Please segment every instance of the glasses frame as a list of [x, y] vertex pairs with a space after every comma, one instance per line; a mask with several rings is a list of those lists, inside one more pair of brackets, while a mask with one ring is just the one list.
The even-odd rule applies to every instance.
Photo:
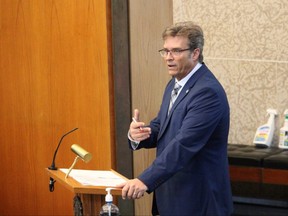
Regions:
[[169, 55], [175, 56], [179, 56], [182, 52], [186, 51], [191, 50], [191, 48], [181, 49], [176, 49], [178, 48], [170, 50], [166, 49], [162, 49], [158, 50], [159, 54], [163, 57], [167, 57], [168, 55], [169, 52], [171, 54]]

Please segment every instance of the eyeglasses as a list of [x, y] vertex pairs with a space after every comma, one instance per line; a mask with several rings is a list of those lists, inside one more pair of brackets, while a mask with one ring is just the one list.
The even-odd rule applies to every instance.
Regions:
[[158, 51], [162, 57], [167, 57], [168, 53], [169, 53], [174, 56], [180, 56], [180, 54], [184, 51], [191, 50], [190, 48], [184, 49], [176, 49], [178, 48], [170, 50], [166, 49], [162, 49]]

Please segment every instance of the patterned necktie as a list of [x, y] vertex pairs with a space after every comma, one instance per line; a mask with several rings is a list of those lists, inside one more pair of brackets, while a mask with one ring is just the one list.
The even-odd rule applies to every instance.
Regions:
[[182, 86], [180, 85], [176, 82], [175, 81], [175, 85], [174, 88], [171, 93], [170, 104], [169, 103], [168, 116], [170, 113], [170, 111], [177, 97], [178, 92]]

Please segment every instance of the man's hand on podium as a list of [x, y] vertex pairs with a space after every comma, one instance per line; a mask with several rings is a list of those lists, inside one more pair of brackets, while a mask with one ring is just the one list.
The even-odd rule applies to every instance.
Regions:
[[121, 184], [117, 185], [117, 187], [122, 187], [122, 198], [124, 199], [128, 198], [129, 199], [138, 199], [144, 196], [144, 194], [148, 189], [148, 188], [143, 182], [136, 178], [134, 179], [128, 180], [128, 181]]

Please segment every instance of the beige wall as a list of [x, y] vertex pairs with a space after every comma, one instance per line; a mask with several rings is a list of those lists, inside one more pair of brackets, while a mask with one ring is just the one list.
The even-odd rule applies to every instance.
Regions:
[[231, 127], [229, 137], [229, 143], [252, 144], [257, 127], [267, 121], [266, 112], [267, 107], [277, 109], [280, 115], [277, 121], [277, 128], [273, 143], [277, 145], [279, 129], [283, 124], [283, 111], [288, 108], [288, 33], [288, 2], [285, 0], [273, 0], [269, 1], [249, 0], [242, 1], [220, 0], [216, 1], [204, 0], [193, 1], [187, 0], [173, 0], [173, 22], [191, 20], [201, 25], [204, 31], [206, 42], [204, 50], [204, 61], [219, 79], [227, 92], [231, 108]]

